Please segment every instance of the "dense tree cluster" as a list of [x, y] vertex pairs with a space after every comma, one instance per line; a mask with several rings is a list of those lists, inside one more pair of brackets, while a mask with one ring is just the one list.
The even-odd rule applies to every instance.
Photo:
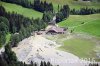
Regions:
[[100, 0], [84, 0], [82, 1], [87, 1], [96, 2], [100, 2]]
[[72, 9], [70, 12], [70, 14], [75, 15], [86, 15], [93, 14], [100, 13], [100, 9], [87, 8], [86, 6], [86, 8], [82, 8], [79, 10]]
[[27, 8], [31, 8], [41, 12], [48, 11], [54, 12], [53, 11], [53, 7], [52, 3], [48, 3], [45, 1], [43, 2], [39, 0], [34, 0], [34, 2], [32, 3], [27, 0], [0, 0], [2, 1], [10, 3], [14, 3], [22, 6]]
[[6, 12], [7, 11], [3, 8], [5, 7], [0, 6], [0, 16], [4, 16]]
[[9, 21], [4, 17], [0, 17], [0, 45], [1, 45], [5, 44], [6, 40], [6, 35], [9, 31]]
[[[48, 3], [45, 1], [38, 0], [34, 0], [34, 2], [32, 3], [27, 0], [16, 0], [18, 1], [10, 0], [0, 0], [2, 1], [12, 3], [18, 4], [23, 6], [24, 7], [31, 8], [44, 13], [43, 16], [43, 18], [42, 18], [44, 22], [50, 22], [50, 19], [51, 21], [53, 17], [51, 16], [54, 16], [54, 12], [53, 5], [52, 3]], [[59, 9], [58, 10], [57, 14], [56, 15], [57, 19], [56, 22], [59, 22], [63, 20], [69, 16], [69, 13], [70, 9], [68, 5], [62, 5], [64, 6]]]
[[[42, 20], [43, 19], [42, 21], [46, 22], [50, 22], [50, 19], [51, 21], [54, 15], [53, 4], [51, 3], [47, 3], [45, 0], [44, 2], [40, 0], [34, 0], [34, 2], [33, 3], [28, 1], [29, 0], [0, 0], [5, 2], [14, 3], [20, 5], [27, 8], [35, 9], [36, 10], [44, 13], [43, 16]], [[14, 27], [10, 30], [15, 29], [14, 32], [18, 29], [19, 29], [19, 26], [16, 30], [15, 27], [11, 26]], [[13, 16], [16, 17], [16, 16], [17, 15]], [[18, 19], [20, 17], [19, 15]], [[1, 14], [3, 13], [2, 11]], [[27, 17], [26, 19], [28, 19]], [[17, 18], [16, 20], [18, 20]], [[11, 16], [12, 16], [12, 15], [11, 14]], [[9, 19], [9, 16], [8, 17]], [[12, 19], [13, 19], [13, 18], [12, 17]], [[24, 21], [25, 21], [25, 20], [24, 19]], [[42, 27], [42, 26], [41, 25], [41, 27]]]
[[[25, 38], [29, 37], [33, 31], [38, 31], [44, 28], [45, 28], [46, 24], [44, 21], [38, 18], [39, 19], [30, 19], [28, 18], [13, 12], [14, 13], [6, 13], [4, 8], [1, 6], [0, 5], [1, 9], [0, 7], [0, 13], [3, 12], [3, 14], [0, 14], [1, 18], [0, 16], [0, 40], [1, 38], [0, 42], [0, 43], [4, 44], [4, 41], [5, 43], [5, 37], [8, 32], [10, 32], [12, 34], [11, 41], [12, 46], [18, 46], [16, 44], [20, 41], [24, 39]], [[4, 39], [1, 39], [3, 38], [4, 38]], [[2, 40], [4, 40], [3, 42]]]
[[[95, 2], [100, 2], [100, 0], [83, 0], [81, 1], [86, 1]], [[75, 1], [79, 1], [81, 0], [73, 0]]]
[[92, 1], [90, 0], [82, 0], [85, 1]]
[[[36, 66], [39, 64], [36, 63], [30, 62], [32, 63], [28, 64], [18, 61], [18, 60], [15, 53], [11, 50], [11, 48], [10, 44], [7, 44], [5, 47], [5, 52], [1, 54], [3, 55], [0, 55], [0, 66]], [[45, 60], [43, 63], [41, 60], [41, 63], [39, 65], [42, 66], [51, 66], [53, 65], [49, 62], [46, 63]]]
[[70, 9], [68, 5], [63, 5], [63, 6], [59, 11], [59, 5], [58, 8], [58, 13], [56, 15], [56, 22], [58, 22], [62, 21], [67, 18], [68, 18], [70, 13]]
[[20, 5], [24, 7], [31, 8], [31, 3], [27, 0], [0, 0], [2, 1], [10, 3], [14, 3]]
[[52, 21], [52, 20], [55, 15], [55, 14], [50, 11], [46, 12], [44, 12], [43, 15], [42, 20], [47, 23], [51, 21]]
[[42, 20], [47, 23], [51, 21], [52, 21], [53, 17], [56, 16], [56, 21], [57, 23], [60, 22], [69, 17], [70, 11], [70, 9], [68, 5], [63, 5], [63, 7], [59, 8], [59, 4], [58, 7], [58, 12], [57, 13], [50, 11], [45, 11], [43, 14]]
[[[43, 28], [45, 28], [45, 22], [44, 22], [40, 19], [39, 18], [35, 19], [31, 18], [33, 19], [30, 19], [21, 15], [14, 13], [11, 13], [7, 14], [7, 17], [10, 23], [10, 31], [13, 33], [20, 32], [20, 30], [24, 30], [20, 28], [26, 28], [24, 29], [29, 31], [28, 32], [34, 31], [35, 30], [39, 30]], [[25, 36], [26, 36], [26, 35], [25, 34]]]
[[[13, 12], [13, 13], [6, 12], [3, 6], [0, 6], [0, 43], [5, 44], [6, 39], [6, 35], [8, 32], [12, 34], [11, 39], [8, 45], [7, 43], [5, 47], [5, 52], [0, 55], [0, 66], [37, 66], [37, 64], [32, 62], [30, 63], [32, 64], [26, 64], [22, 62], [19, 62], [17, 59], [16, 55], [11, 49], [11, 47], [16, 47], [19, 41], [23, 40], [25, 38], [29, 37], [33, 31], [38, 31], [44, 28], [45, 28], [46, 24], [44, 21], [38, 18], [39, 19], [32, 19], [34, 18], [30, 19], [28, 18]], [[41, 62], [40, 66], [53, 66], [49, 63], [51, 62]]]
[[4, 8], [5, 7], [0, 6], [0, 46], [4, 45], [6, 41], [6, 35], [9, 31], [9, 23], [8, 19], [4, 17], [6, 13], [6, 12]]
[[53, 12], [53, 4], [52, 3], [48, 3], [45, 1], [43, 2], [39, 0], [34, 0], [34, 6], [33, 6], [35, 10], [42, 12], [46, 11], [50, 11]]
[[97, 63], [90, 63], [89, 66], [99, 66], [99, 64]]

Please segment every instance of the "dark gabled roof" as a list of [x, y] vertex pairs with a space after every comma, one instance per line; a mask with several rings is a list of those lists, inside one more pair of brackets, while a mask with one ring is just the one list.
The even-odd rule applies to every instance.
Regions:
[[50, 28], [46, 31], [49, 32], [47, 31], [52, 31], [52, 30], [58, 33], [59, 32], [64, 32], [64, 28], [61, 28], [59, 27], [54, 26]]

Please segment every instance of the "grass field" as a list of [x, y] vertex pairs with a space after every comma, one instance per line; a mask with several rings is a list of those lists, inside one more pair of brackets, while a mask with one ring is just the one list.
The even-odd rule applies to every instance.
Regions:
[[80, 26], [76, 28], [75, 27], [75, 32], [85, 32], [90, 34], [93, 35], [100, 37], [100, 20], [93, 20], [95, 21], [91, 21], [91, 23], [87, 23], [86, 25]]
[[4, 8], [5, 8], [7, 12], [13, 12], [13, 11], [18, 13], [19, 14], [24, 15], [26, 17], [33, 18], [31, 17], [36, 18], [41, 18], [42, 17], [42, 13], [36, 11], [32, 9], [25, 8], [21, 6], [14, 4], [2, 2], [0, 0], [0, 5], [4, 6]]
[[[70, 16], [67, 20], [63, 21], [58, 24], [59, 26], [68, 27], [70, 31], [71, 30], [74, 29], [74, 32], [78, 32], [82, 33], [80, 32], [85, 33], [92, 35], [100, 37], [100, 14], [94, 14], [92, 15], [70, 15]], [[81, 23], [85, 22], [84, 23], [84, 24]]]
[[[63, 50], [74, 54], [81, 58], [95, 58], [96, 62], [97, 61], [100, 61], [100, 59], [98, 60], [96, 57], [96, 52], [94, 50], [96, 49], [97, 43], [100, 44], [99, 42], [100, 38], [99, 40], [100, 34], [100, 14], [93, 14], [91, 15], [70, 15], [70, 17], [66, 20], [59, 23], [57, 24], [60, 26], [64, 27], [68, 27], [70, 31], [71, 30], [74, 30], [74, 33], [80, 33], [84, 34], [84, 36], [82, 37], [86, 37], [85, 36], [85, 34], [87, 38], [90, 36], [91, 38], [91, 35], [97, 37], [95, 38], [90, 39], [92, 40], [88, 39], [84, 38], [80, 37], [79, 38], [75, 37], [74, 37], [68, 40], [63, 41], [63, 43], [64, 45], [59, 48]], [[98, 51], [100, 50], [98, 49], [97, 49]], [[97, 38], [98, 36], [98, 40]], [[98, 41], [95, 41], [96, 40]]]
[[[100, 44], [99, 39], [100, 41], [100, 38], [90, 36], [82, 34], [81, 35], [79, 34], [73, 34], [67, 35], [69, 34], [62, 34], [64, 35], [61, 34], [59, 35], [51, 36], [47, 37], [47, 39], [52, 40], [58, 42], [56, 43], [61, 45], [62, 46], [57, 49], [62, 50], [73, 54], [79, 57], [80, 58], [93, 58], [97, 61], [100, 61], [99, 57], [98, 59], [96, 54], [97, 52], [98, 50], [98, 52], [99, 54], [99, 49], [100, 49], [98, 44]], [[98, 45], [98, 49], [97, 47]], [[97, 50], [96, 52], [95, 50], [96, 50]]]
[[[48, 2], [52, 2], [56, 11], [57, 11], [58, 5], [59, 4], [61, 6], [65, 4], [68, 4], [71, 9], [76, 8], [74, 9], [79, 9], [84, 7], [95, 8], [95, 9], [100, 8], [100, 4], [99, 3], [89, 2], [83, 2], [71, 0], [45, 0]], [[46, 1], [44, 0], [43, 0], [41, 1]]]
[[[5, 41], [6, 44], [9, 43], [11, 36], [11, 34], [9, 32], [6, 36], [6, 43]], [[2, 47], [1, 43], [0, 45], [0, 49]]]
[[6, 36], [6, 44], [10, 41], [11, 35], [9, 32]]
[[[65, 4], [68, 4], [71, 9], [76, 8], [74, 9], [79, 9], [83, 7], [96, 8], [94, 9], [100, 8], [100, 3], [88, 2], [84, 2], [72, 0], [40, 0], [42, 1], [46, 1], [50, 3], [52, 2], [54, 6], [55, 11], [57, 11], [58, 7], [58, 4], [61, 6]], [[30, 0], [28, 1], [33, 2], [35, 0]]]
[[84, 39], [74, 38], [75, 39], [70, 39], [63, 42], [65, 44], [59, 48], [62, 49], [68, 52], [72, 53], [81, 58], [92, 58], [96, 56], [94, 52], [95, 46], [96, 44], [93, 42], [89, 40]]
[[100, 53], [99, 49], [100, 51], [100, 46], [99, 48], [100, 44], [100, 41], [99, 43], [100, 38], [94, 37], [95, 36], [90, 36], [83, 34], [69, 34], [71, 35], [65, 34], [58, 34], [60, 35], [48, 36], [47, 35], [47, 39], [51, 40], [56, 41], [56, 43], [61, 45], [61, 47], [57, 48], [57, 49], [65, 51], [73, 54], [79, 57], [80, 58], [94, 58], [96, 62], [97, 61], [100, 61], [100, 58], [97, 57], [96, 53]]

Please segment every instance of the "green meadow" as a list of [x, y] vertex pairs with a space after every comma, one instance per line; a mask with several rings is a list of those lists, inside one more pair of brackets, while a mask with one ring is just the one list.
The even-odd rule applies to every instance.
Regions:
[[22, 15], [26, 17], [33, 18], [41, 18], [43, 14], [40, 12], [36, 11], [32, 9], [25, 8], [19, 5], [9, 3], [1, 2], [0, 0], [0, 5], [4, 6], [4, 8], [5, 8], [7, 12], [15, 12]]
[[[57, 24], [60, 26], [64, 27], [68, 27], [70, 31], [71, 30], [74, 30], [74, 32], [79, 32], [77, 33], [81, 32], [79, 33], [84, 33], [96, 36], [100, 37], [100, 14], [95, 14], [91, 15], [70, 15], [68, 19], [63, 21]], [[84, 24], [81, 23], [85, 22], [84, 23]]]
[[6, 36], [6, 43], [9, 43], [11, 36], [11, 34], [9, 32]]
[[[73, 30], [73, 35], [74, 33], [76, 34], [80, 33], [84, 35], [83, 37], [88, 37], [86, 38], [91, 37], [92, 37], [91, 39], [88, 39], [80, 37], [79, 38], [75, 37], [71, 38], [72, 39], [64, 40], [63, 42], [63, 46], [60, 47], [60, 49], [68, 52], [72, 53], [81, 58], [95, 58], [96, 61], [100, 61], [100, 59], [97, 59], [95, 49], [99, 50], [99, 49], [95, 47], [98, 45], [100, 45], [100, 41], [99, 43], [100, 37], [99, 39], [100, 35], [100, 14], [94, 14], [90, 15], [70, 15], [68, 19], [63, 21], [57, 24], [60, 26], [64, 27], [68, 27], [69, 31], [72, 30]], [[94, 37], [96, 38], [92, 38]]]
[[[65, 51], [73, 54], [79, 57], [80, 58], [94, 58], [96, 62], [97, 61], [100, 61], [100, 60], [98, 57], [97, 59], [96, 53], [98, 53], [94, 50], [98, 50], [99, 52], [99, 48], [96, 47], [100, 45], [97, 44], [100, 44], [99, 39], [100, 41], [100, 38], [90, 36], [83, 34], [73, 34], [67, 35], [69, 34], [64, 34], [62, 35], [63, 34], [59, 35], [51, 36], [47, 37], [47, 39], [52, 40], [58, 42], [56, 43], [62, 45], [58, 48], [57, 49]], [[79, 35], [81, 36], [76, 36]], [[67, 39], [68, 38], [70, 39]]]
[[[55, 11], [57, 11], [58, 7], [58, 3], [60, 6], [60, 7], [65, 4], [68, 4], [70, 8], [71, 9], [76, 8], [74, 9], [78, 9], [77, 10], [84, 7], [93, 8], [97, 9], [100, 8], [100, 4], [99, 3], [91, 2], [84, 2], [72, 0], [46, 0], [47, 2], [51, 3], [52, 2], [54, 6]], [[45, 1], [45, 0], [41, 0], [44, 1]]]
[[[81, 8], [86, 7], [97, 9], [100, 8], [100, 4], [96, 2], [85, 2], [72, 0], [40, 0], [42, 1], [46, 1], [50, 3], [52, 2], [55, 10], [56, 12], [58, 8], [58, 3], [60, 7], [65, 4], [68, 4], [71, 9], [76, 8], [74, 9], [78, 9], [77, 10]], [[28, 0], [33, 3], [35, 1], [33, 0]]]
[[[6, 43], [5, 41], [6, 44], [9, 43], [11, 36], [11, 34], [9, 32], [6, 36]], [[0, 49], [2, 47], [1, 43], [0, 45]]]
[[65, 44], [59, 48], [61, 49], [68, 52], [72, 53], [81, 58], [91, 58], [96, 57], [95, 53], [94, 52], [95, 46], [96, 44], [90, 40], [82, 39], [76, 38], [72, 38], [74, 39], [65, 40], [63, 43]]

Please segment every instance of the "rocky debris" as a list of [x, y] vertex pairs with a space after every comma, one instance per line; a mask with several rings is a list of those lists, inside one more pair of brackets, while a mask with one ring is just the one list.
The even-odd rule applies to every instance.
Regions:
[[[76, 56], [70, 53], [58, 50], [56, 48], [60, 47], [58, 46], [60, 45], [56, 44], [56, 42], [49, 40], [45, 38], [40, 35], [36, 35], [38, 36], [33, 37], [35, 36], [28, 37], [30, 38], [25, 39], [19, 43], [18, 47], [14, 47], [12, 50], [16, 53], [17, 56], [19, 61], [21, 61], [25, 62], [29, 64], [31, 61], [39, 63], [42, 61], [46, 61], [46, 62], [50, 61], [53, 65], [66, 66], [66, 65], [69, 66], [85, 66], [81, 63], [78, 62], [82, 61]], [[73, 59], [73, 64], [72, 62]]]

